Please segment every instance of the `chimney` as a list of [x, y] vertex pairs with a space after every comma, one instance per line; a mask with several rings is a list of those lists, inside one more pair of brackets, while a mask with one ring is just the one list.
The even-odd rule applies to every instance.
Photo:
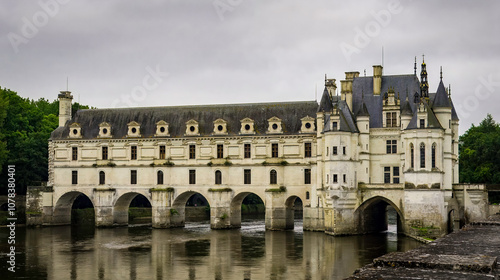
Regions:
[[354, 77], [355, 78], [359, 77], [359, 72], [345, 72], [346, 77], [344, 78], [346, 79], [341, 81], [341, 99], [346, 101], [347, 104], [351, 110], [353, 110], [352, 105], [352, 99], [353, 89], [352, 89]]
[[71, 119], [72, 111], [72, 102], [73, 96], [72, 96], [70, 91], [60, 91], [60, 94], [58, 95], [59, 103], [59, 127], [61, 127], [65, 125], [67, 121]]
[[380, 65], [374, 65], [373, 68], [373, 94], [376, 95], [380, 95], [381, 91], [382, 73], [382, 69], [384, 68]]
[[335, 95], [336, 95], [336, 90], [337, 88], [336, 83], [336, 79], [327, 79], [325, 74], [325, 85], [329, 93], [331, 98]]

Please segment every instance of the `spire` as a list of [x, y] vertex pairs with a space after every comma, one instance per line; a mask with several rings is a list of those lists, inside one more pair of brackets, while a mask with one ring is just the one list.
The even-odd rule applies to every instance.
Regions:
[[433, 101], [432, 106], [434, 108], [439, 108], [437, 107], [444, 108], [451, 108], [450, 99], [449, 101], [448, 95], [446, 92], [446, 90], [442, 81], [442, 79], [440, 82]]
[[428, 82], [427, 77], [426, 65], [424, 59], [424, 54], [423, 56], [423, 61], [421, 67], [421, 77], [420, 90], [421, 92], [420, 97], [423, 98], [429, 98], [428, 90], [429, 86]]
[[318, 112], [330, 112], [332, 109], [332, 102], [330, 97], [330, 93], [329, 93], [327, 88], [326, 85], [318, 108]]
[[442, 66], [440, 66], [440, 80], [442, 80], [443, 76]]
[[414, 75], [417, 75], [417, 62], [416, 57], [415, 55], [414, 69]]
[[451, 100], [451, 84], [449, 84], [448, 92], [448, 96]]

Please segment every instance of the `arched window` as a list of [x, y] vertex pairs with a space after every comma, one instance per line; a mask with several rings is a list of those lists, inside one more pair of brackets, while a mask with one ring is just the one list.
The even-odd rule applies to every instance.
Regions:
[[270, 171], [270, 184], [277, 184], [277, 174], [276, 169], [275, 171], [274, 169]]
[[422, 143], [420, 145], [420, 168], [425, 168], [425, 145], [426, 144]]
[[218, 185], [222, 184], [222, 174], [220, 170], [216, 170], [218, 171], [215, 171], [215, 184]]
[[413, 143], [410, 143], [410, 157], [411, 165], [410, 163], [411, 168], [414, 168], [414, 147]]
[[431, 154], [432, 164], [432, 168], [436, 168], [436, 143], [433, 143], [432, 146]]
[[164, 176], [163, 171], [159, 170], [157, 173], [157, 184], [160, 185], [164, 184]]
[[104, 185], [105, 183], [105, 173], [104, 171], [100, 171], [99, 174], [99, 183], [100, 185]]

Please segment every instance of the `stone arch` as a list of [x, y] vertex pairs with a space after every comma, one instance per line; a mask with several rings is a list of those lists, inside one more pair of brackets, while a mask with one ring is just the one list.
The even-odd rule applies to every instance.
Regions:
[[355, 211], [355, 216], [358, 220], [358, 228], [361, 233], [370, 233], [379, 232], [387, 230], [387, 226], [388, 224], [386, 210], [387, 212], [387, 206], [391, 206], [396, 212], [397, 216], [397, 224], [398, 232], [403, 232], [404, 217], [403, 213], [400, 208], [396, 205], [389, 199], [382, 196], [375, 196], [363, 202]]
[[127, 225], [129, 218], [129, 208], [130, 204], [135, 197], [139, 195], [144, 196], [149, 202], [152, 206], [151, 196], [147, 195], [137, 192], [127, 192], [118, 197], [114, 204], [113, 209], [113, 225]]
[[265, 206], [265, 197], [263, 200], [263, 197], [256, 193], [252, 192], [241, 192], [234, 196], [232, 200], [231, 199], [230, 210], [230, 223], [231, 227], [238, 228], [242, 227], [241, 226], [241, 206], [243, 201], [248, 195], [253, 194], [260, 198], [261, 200], [264, 204]]
[[95, 204], [93, 200], [89, 196], [82, 192], [76, 191], [71, 191], [65, 193], [58, 198], [53, 209], [52, 222], [53, 225], [66, 225], [71, 224], [71, 212], [74, 201], [76, 200], [78, 196], [83, 195], [87, 197], [91, 202], [95, 210]]
[[294, 228], [295, 214], [295, 203], [298, 198], [302, 203], [302, 207], [303, 207], [304, 199], [296, 195], [291, 195], [286, 199], [285, 204], [285, 208], [286, 222], [285, 229], [292, 229]]
[[199, 192], [189, 190], [191, 191], [186, 191], [176, 196], [173, 202], [171, 209], [171, 222], [172, 226], [179, 227], [183, 227], [185, 224], [185, 218], [186, 204], [190, 197], [196, 194], [201, 195], [208, 203], [210, 207], [212, 204], [209, 198], [206, 194]]

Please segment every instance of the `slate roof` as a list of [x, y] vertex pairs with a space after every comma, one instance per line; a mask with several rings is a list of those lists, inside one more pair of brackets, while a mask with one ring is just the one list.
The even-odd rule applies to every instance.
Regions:
[[[354, 119], [354, 116], [350, 110], [346, 102], [335, 98], [334, 104], [338, 109], [339, 116], [339, 120], [338, 131], [353, 132], [359, 132]], [[331, 114], [327, 114], [325, 118], [324, 128], [323, 132], [331, 131], [332, 128], [330, 126]]]
[[432, 108], [451, 108], [451, 104], [447, 93], [443, 83], [441, 79], [437, 90], [432, 103]]
[[[426, 101], [423, 101], [426, 108], [427, 114], [427, 126], [424, 128], [442, 128], [442, 127], [439, 121], [432, 110], [431, 109], [429, 105]], [[419, 128], [419, 124], [417, 118], [417, 110], [415, 110], [414, 114], [406, 129], [417, 129]]]
[[106, 122], [111, 125], [111, 132], [114, 139], [126, 138], [128, 128], [127, 124], [132, 121], [138, 122], [141, 126], [140, 131], [142, 138], [154, 137], [157, 122], [163, 120], [169, 124], [170, 137], [185, 137], [186, 122], [193, 119], [199, 122], [199, 131], [201, 136], [212, 136], [214, 121], [220, 118], [227, 121], [228, 135], [239, 135], [241, 124], [240, 120], [247, 118], [254, 119], [256, 135], [265, 135], [268, 128], [268, 119], [275, 116], [283, 120], [283, 134], [298, 134], [302, 124], [300, 119], [307, 116], [315, 118], [318, 107], [317, 101], [303, 101], [299, 102], [260, 103], [248, 104], [232, 104], [210, 105], [130, 108], [96, 109], [79, 110], [74, 118], [52, 132], [51, 140], [67, 139], [69, 132], [69, 125], [75, 122], [81, 125], [82, 139], [93, 139], [97, 137], [99, 132], [99, 124]]
[[383, 127], [382, 111], [383, 105], [383, 95], [388, 91], [389, 87], [393, 87], [397, 98], [398, 94], [401, 101], [406, 100], [407, 94], [408, 96], [409, 104], [413, 111], [415, 111], [414, 96], [415, 92], [420, 92], [420, 83], [416, 75], [412, 74], [407, 75], [396, 75], [382, 76], [381, 91], [381, 95], [373, 95], [373, 77], [370, 76], [366, 77], [356, 77], [353, 81], [353, 111], [357, 113], [362, 112], [361, 108], [364, 101], [370, 116], [370, 128], [379, 128]]
[[331, 111], [333, 107], [332, 105], [332, 101], [330, 97], [330, 95], [326, 87], [325, 88], [318, 108], [318, 112], [329, 112]]

